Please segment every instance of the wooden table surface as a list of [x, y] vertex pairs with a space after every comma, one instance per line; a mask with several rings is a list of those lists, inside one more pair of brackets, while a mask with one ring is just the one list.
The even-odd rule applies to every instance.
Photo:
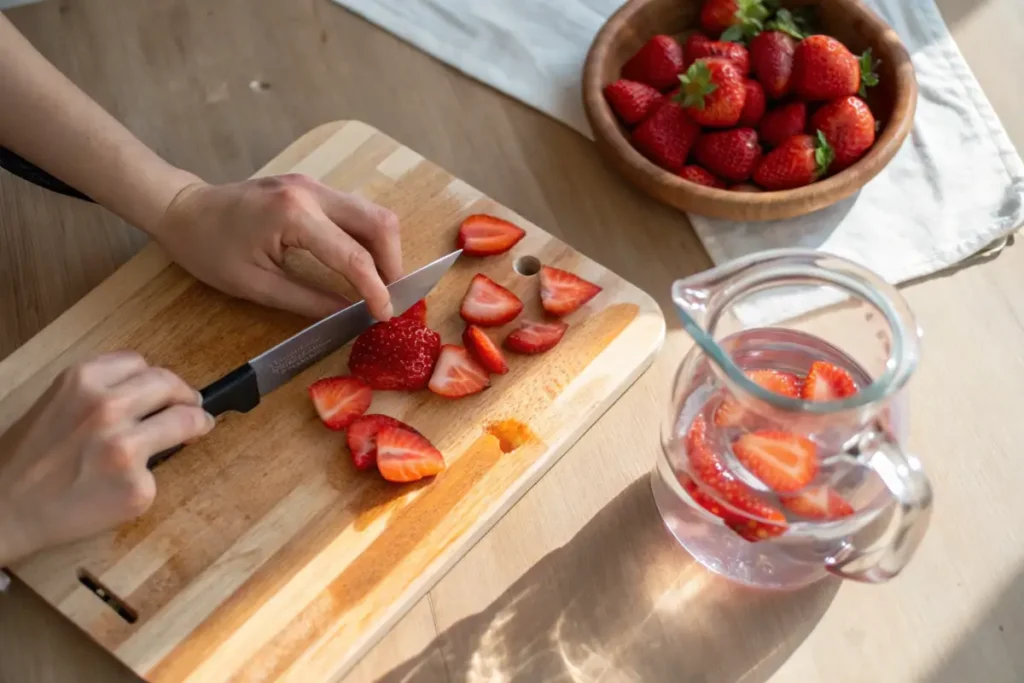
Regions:
[[[691, 345], [667, 306], [671, 280], [710, 265], [684, 216], [630, 190], [601, 165], [590, 142], [563, 126], [482, 86], [324, 0], [172, 0], [146, 4], [119, 0], [51, 0], [10, 11], [11, 20], [60, 68], [167, 158], [216, 182], [246, 177], [302, 133], [324, 121], [348, 118], [368, 121], [647, 290], [665, 307], [671, 330], [656, 364], [354, 670], [345, 681], [708, 681], [732, 683], [1024, 681], [1024, 544], [1024, 469], [1016, 461], [1024, 441], [1024, 251], [1011, 247], [991, 261], [905, 288], [925, 332], [924, 361], [912, 384], [911, 444], [931, 472], [937, 503], [931, 529], [915, 560], [899, 578], [883, 587], [825, 582], [795, 593], [757, 593], [732, 586], [695, 565], [662, 528], [647, 487], [671, 373]], [[0, 357], [8, 355], [141, 248], [145, 238], [98, 208], [56, 197], [3, 174], [0, 193]], [[0, 597], [0, 681], [18, 683], [135, 679], [17, 584]], [[1014, 65], [1024, 62], [1024, 6], [1017, 0], [938, 0], [953, 34], [1019, 149], [1024, 145], [1024, 99]]]

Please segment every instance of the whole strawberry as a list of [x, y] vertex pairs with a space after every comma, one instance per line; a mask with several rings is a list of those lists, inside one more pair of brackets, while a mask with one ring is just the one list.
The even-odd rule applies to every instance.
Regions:
[[769, 190], [784, 190], [803, 186], [813, 183], [827, 173], [833, 158], [833, 151], [824, 136], [819, 133], [817, 137], [801, 134], [789, 138], [763, 158], [754, 172], [754, 182]]
[[864, 88], [877, 84], [878, 80], [874, 73], [869, 49], [859, 60], [837, 39], [824, 35], [811, 35], [797, 45], [794, 55], [792, 81], [795, 92], [805, 100], [830, 100], [856, 94]]
[[762, 87], [756, 80], [750, 79], [746, 79], [744, 83], [746, 91], [746, 99], [738, 123], [739, 126], [748, 127], [756, 127], [765, 113], [766, 107], [766, 99], [764, 91]]
[[672, 37], [665, 35], [655, 35], [623, 66], [621, 74], [622, 78], [646, 84], [660, 91], [671, 89], [678, 83], [678, 76], [684, 69], [684, 57], [682, 48]]
[[766, 31], [755, 37], [750, 43], [749, 52], [752, 70], [757, 79], [763, 87], [767, 96], [773, 99], [779, 99], [790, 92], [794, 58], [797, 42], [791, 36], [779, 31]]
[[830, 102], [817, 111], [812, 119], [812, 129], [820, 131], [832, 147], [835, 155], [831, 170], [838, 171], [846, 168], [861, 158], [874, 144], [876, 134], [875, 119], [866, 103], [857, 96], [851, 96]]
[[625, 79], [621, 79], [605, 87], [604, 94], [610, 105], [622, 121], [628, 125], [634, 125], [645, 119], [664, 100], [664, 96], [654, 88], [645, 84]]
[[720, 58], [698, 59], [679, 79], [682, 85], [679, 92], [676, 96], [692, 119], [700, 125], [725, 128], [735, 126], [739, 121], [746, 99], [746, 88], [742, 75], [730, 61]]
[[700, 164], [716, 175], [733, 183], [742, 182], [750, 178], [762, 155], [756, 131], [750, 128], [738, 128], [731, 130], [704, 134], [698, 139], [695, 150], [695, 157]]
[[805, 131], [807, 120], [807, 105], [803, 102], [797, 101], [769, 110], [762, 119], [758, 128], [759, 135], [762, 142], [769, 147], [777, 146], [787, 139]]
[[634, 130], [631, 140], [634, 146], [649, 159], [663, 168], [672, 171], [678, 171], [684, 165], [692, 147], [700, 133], [700, 127], [690, 119], [681, 105], [674, 101], [666, 101], [649, 117]]
[[349, 360], [349, 367], [352, 374], [376, 390], [416, 390], [426, 388], [438, 357], [441, 345], [439, 334], [416, 320], [404, 318], [393, 318], [388, 321], [374, 324], [359, 336], [354, 343]]
[[763, 23], [770, 13], [760, 0], [706, 0], [701, 11], [700, 21], [702, 30], [710, 36], [721, 36], [723, 40], [733, 41], [754, 35], [763, 28]]
[[687, 68], [699, 58], [720, 57], [731, 61], [744, 76], [750, 72], [750, 63], [748, 51], [743, 45], [726, 41], [712, 41], [700, 34], [695, 34], [686, 40], [684, 47], [685, 64]]
[[678, 175], [685, 180], [694, 183], [714, 188], [724, 189], [726, 184], [707, 170], [697, 165], [687, 165], [680, 170]]

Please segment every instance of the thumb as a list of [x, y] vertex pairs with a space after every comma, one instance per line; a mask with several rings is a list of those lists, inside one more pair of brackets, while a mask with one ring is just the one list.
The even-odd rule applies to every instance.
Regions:
[[311, 286], [293, 280], [283, 273], [263, 271], [256, 276], [260, 279], [255, 285], [256, 294], [251, 297], [254, 301], [271, 307], [289, 311], [319, 320], [350, 305], [350, 301], [340, 295], [329, 293]]

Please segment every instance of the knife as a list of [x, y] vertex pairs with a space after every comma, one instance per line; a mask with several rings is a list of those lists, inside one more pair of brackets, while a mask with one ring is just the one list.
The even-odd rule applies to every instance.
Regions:
[[[214, 417], [227, 412], [248, 413], [260, 403], [260, 399], [312, 365], [343, 346], [376, 322], [363, 300], [325, 318], [259, 355], [202, 389], [203, 408]], [[461, 248], [407, 275], [388, 286], [394, 315], [399, 316], [431, 291], [462, 253]], [[150, 457], [147, 465], [151, 470], [184, 447], [180, 445]]]

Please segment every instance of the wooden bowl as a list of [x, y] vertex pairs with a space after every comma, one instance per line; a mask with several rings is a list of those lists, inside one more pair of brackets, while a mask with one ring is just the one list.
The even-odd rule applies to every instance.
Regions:
[[[877, 69], [881, 81], [878, 86], [869, 89], [868, 103], [881, 127], [874, 146], [860, 161], [838, 173], [805, 187], [782, 191], [749, 193], [715, 189], [688, 182], [654, 164], [629, 144], [629, 131], [621, 125], [603, 95], [604, 86], [618, 79], [622, 65], [656, 33], [681, 37], [698, 26], [702, 0], [631, 0], [607, 21], [592, 44], [584, 67], [583, 90], [585, 108], [598, 148], [609, 164], [650, 196], [685, 211], [711, 217], [745, 221], [781, 219], [807, 214], [850, 196], [871, 179], [892, 159], [911, 129], [917, 100], [917, 85], [910, 56], [895, 32], [859, 0], [832, 0], [820, 3], [820, 18], [824, 31], [842, 41], [857, 55], [870, 46], [874, 58], [881, 61]], [[797, 1], [782, 3], [790, 7], [814, 3]]]

